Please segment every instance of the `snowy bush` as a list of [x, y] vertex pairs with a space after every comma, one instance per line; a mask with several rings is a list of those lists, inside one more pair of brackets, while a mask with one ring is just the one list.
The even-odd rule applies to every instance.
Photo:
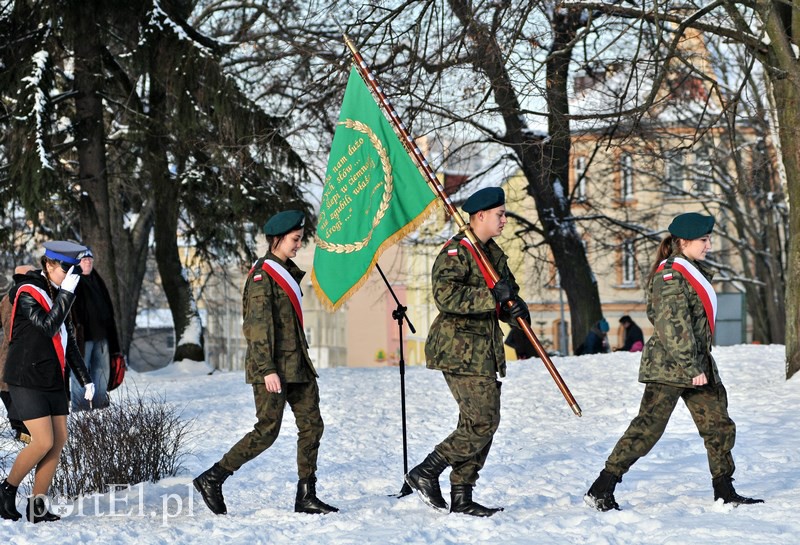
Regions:
[[182, 420], [178, 410], [164, 401], [163, 397], [144, 396], [136, 391], [106, 409], [71, 413], [68, 418], [69, 439], [63, 451], [50, 492], [59, 493], [68, 497], [74, 497], [85, 493], [106, 491], [109, 485], [130, 485], [147, 481], [154, 482], [166, 477], [176, 475], [181, 469], [183, 460], [188, 453], [184, 451], [190, 423]]
[[14, 438], [15, 432], [11, 427], [5, 412], [0, 415], [0, 481], [4, 480], [19, 449]]

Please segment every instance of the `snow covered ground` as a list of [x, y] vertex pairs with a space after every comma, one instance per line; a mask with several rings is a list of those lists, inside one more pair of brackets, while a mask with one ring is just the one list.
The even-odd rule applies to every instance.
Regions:
[[[643, 386], [636, 382], [639, 354], [621, 354], [559, 358], [553, 360], [584, 411], [582, 419], [575, 417], [539, 360], [511, 362], [504, 384], [502, 421], [489, 458], [475, 490], [475, 499], [489, 506], [504, 505], [505, 511], [487, 519], [437, 513], [413, 496], [400, 499], [388, 496], [401, 490], [403, 468], [398, 368], [321, 370], [320, 384], [325, 431], [320, 454], [318, 493], [322, 499], [342, 510], [329, 516], [296, 514], [292, 512], [296, 482], [293, 414], [287, 409], [283, 432], [273, 447], [232, 476], [223, 486], [229, 515], [214, 517], [191, 487], [191, 479], [220, 458], [254, 423], [252, 392], [240, 373], [193, 376], [177, 371], [129, 375], [128, 384], [164, 396], [194, 422], [184, 473], [160, 482], [135, 485], [114, 494], [85, 498], [81, 511], [56, 523], [35, 525], [0, 520], [0, 533], [6, 544], [59, 543], [108, 543], [136, 545], [154, 543], [387, 544], [680, 544], [795, 544], [800, 531], [798, 516], [800, 480], [800, 438], [794, 422], [800, 402], [798, 380], [784, 381], [784, 346], [739, 346], [714, 349], [739, 433], [734, 453], [737, 469], [735, 487], [743, 494], [764, 498], [767, 504], [734, 508], [714, 502], [703, 444], [684, 405], [679, 405], [661, 442], [625, 476], [616, 493], [623, 511], [602, 513], [589, 509], [581, 499], [619, 436], [636, 413]], [[411, 367], [406, 373], [409, 466], [417, 464], [455, 425], [457, 412], [440, 372]], [[450, 497], [446, 471], [441, 481], [445, 497]]]

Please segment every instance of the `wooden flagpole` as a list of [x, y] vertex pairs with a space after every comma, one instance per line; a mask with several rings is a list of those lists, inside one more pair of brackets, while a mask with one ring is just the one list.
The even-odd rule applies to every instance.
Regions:
[[[344, 33], [344, 40], [351, 52], [357, 69], [362, 78], [372, 91], [382, 109], [383, 109], [402, 143], [420, 171], [425, 177], [430, 188], [442, 202], [447, 212], [455, 221], [460, 231], [463, 231], [474, 247], [481, 262], [488, 272], [493, 282], [499, 281], [498, 274], [482, 249], [477, 238], [455, 207], [424, 156], [388, 99], [353, 42]], [[526, 335], [572, 410], [578, 417], [582, 415], [581, 409], [555, 366], [546, 351], [528, 323], [523, 318], [517, 318], [517, 322]], [[508, 302], [509, 308], [514, 302]]]

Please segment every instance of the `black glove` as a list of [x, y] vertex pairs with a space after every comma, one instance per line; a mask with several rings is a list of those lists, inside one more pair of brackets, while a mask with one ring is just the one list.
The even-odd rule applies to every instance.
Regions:
[[514, 299], [514, 296], [512, 288], [507, 278], [501, 278], [491, 290], [496, 302], [503, 306], [510, 300]]
[[514, 320], [521, 318], [529, 324], [531, 323], [531, 319], [529, 311], [527, 304], [523, 301], [521, 297], [515, 296], [513, 299], [513, 304], [508, 308], [508, 312]]

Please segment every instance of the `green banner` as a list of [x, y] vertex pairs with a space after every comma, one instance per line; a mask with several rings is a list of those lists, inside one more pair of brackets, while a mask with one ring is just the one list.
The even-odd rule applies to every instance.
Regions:
[[434, 206], [434, 195], [354, 66], [350, 74], [328, 162], [315, 239], [316, 246], [311, 280], [320, 299], [327, 308], [334, 310], [344, 303], [365, 281], [383, 251], [418, 227]]

